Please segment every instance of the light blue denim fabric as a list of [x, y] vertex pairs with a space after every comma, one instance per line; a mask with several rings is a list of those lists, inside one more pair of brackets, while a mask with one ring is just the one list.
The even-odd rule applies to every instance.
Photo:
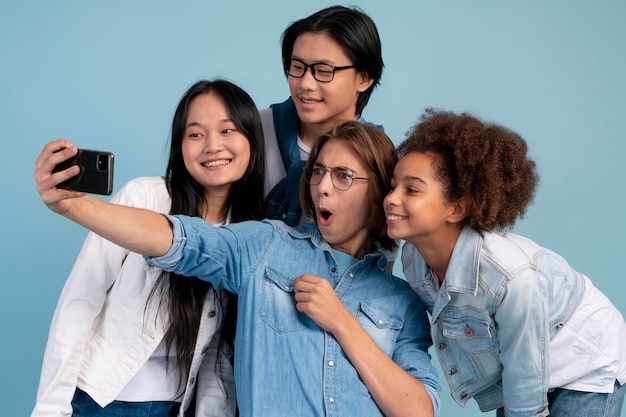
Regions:
[[547, 415], [547, 396], [549, 377], [549, 365], [547, 361], [550, 339], [563, 326], [577, 306], [584, 289], [584, 277], [572, 269], [563, 258], [525, 238], [513, 234], [479, 233], [466, 226], [459, 235], [441, 289], [421, 256], [411, 244], [405, 244], [402, 251], [403, 268], [407, 280], [431, 314], [431, 333], [436, 352], [453, 397], [458, 404], [465, 405], [473, 396], [483, 412], [506, 405], [507, 417], [535, 416], [540, 417]]
[[81, 390], [77, 389], [72, 401], [73, 412], [72, 417], [173, 417], [177, 416], [180, 404], [176, 402], [157, 401], [149, 402], [130, 402], [114, 401], [103, 408], [98, 405], [88, 394]]
[[[549, 408], [551, 417], [571, 417], [575, 416], [588, 417], [620, 417], [626, 391], [626, 385], [621, 385], [616, 381], [614, 393], [600, 393], [582, 392], [563, 389], [557, 389], [549, 394]], [[506, 417], [498, 411], [496, 417]]]
[[427, 350], [431, 344], [427, 314], [423, 305], [404, 281], [387, 273], [384, 269], [386, 261], [380, 253], [369, 254], [351, 266], [340, 276], [337, 263], [328, 244], [323, 241], [315, 224], [305, 224], [294, 230], [280, 221], [244, 222], [216, 228], [201, 219], [182, 216], [168, 216], [174, 227], [174, 244], [164, 257], [146, 260], [152, 265], [184, 275], [195, 276], [211, 282], [217, 289], [225, 289], [239, 294], [237, 329], [235, 345], [235, 377], [240, 417], [287, 416], [296, 414], [304, 416], [378, 416], [382, 414], [364, 384], [335, 339], [295, 308], [293, 281], [298, 275], [308, 273], [327, 278], [332, 284], [338, 297], [384, 352], [400, 366], [424, 384], [431, 398], [436, 416], [439, 410], [439, 386], [436, 373]]

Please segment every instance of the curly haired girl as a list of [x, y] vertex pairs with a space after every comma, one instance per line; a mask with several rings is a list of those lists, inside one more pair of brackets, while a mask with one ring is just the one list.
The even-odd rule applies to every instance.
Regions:
[[384, 202], [389, 237], [406, 241], [402, 251], [403, 270], [408, 282], [424, 303], [431, 316], [431, 329], [435, 350], [455, 401], [463, 407], [473, 396], [482, 411], [498, 409], [498, 416], [620, 416], [626, 387], [626, 325], [621, 314], [587, 277], [571, 268], [562, 257], [528, 239], [508, 231], [532, 202], [538, 181], [534, 161], [527, 156], [527, 144], [518, 134], [504, 127], [482, 121], [468, 114], [457, 114], [429, 109], [398, 149], [401, 158], [395, 168], [391, 189]]

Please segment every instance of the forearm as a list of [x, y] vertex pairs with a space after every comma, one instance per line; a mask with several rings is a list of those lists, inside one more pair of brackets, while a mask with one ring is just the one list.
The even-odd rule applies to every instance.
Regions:
[[173, 236], [170, 224], [164, 216], [153, 211], [109, 203], [89, 196], [85, 196], [74, 200], [69, 210], [65, 211], [62, 215], [114, 243], [131, 251], [141, 254], [154, 257], [161, 256], [167, 253], [172, 243]]
[[334, 334], [346, 354], [364, 382], [375, 401], [386, 416], [405, 416], [432, 417], [434, 412], [428, 392], [422, 383], [403, 369], [381, 350], [354, 317], [350, 315], [350, 320]]

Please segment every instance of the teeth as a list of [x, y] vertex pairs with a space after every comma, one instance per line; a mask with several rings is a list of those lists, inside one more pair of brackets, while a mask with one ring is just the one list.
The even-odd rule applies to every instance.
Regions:
[[212, 167], [226, 165], [230, 163], [230, 160], [219, 160], [217, 161], [212, 161], [203, 163], [202, 165], [206, 167]]
[[402, 220], [407, 218], [406, 216], [392, 215], [388, 215], [387, 218], [387, 220], [392, 221]]

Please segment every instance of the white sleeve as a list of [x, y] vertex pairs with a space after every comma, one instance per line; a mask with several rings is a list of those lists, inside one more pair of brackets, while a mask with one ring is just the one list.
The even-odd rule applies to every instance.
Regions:
[[[106, 299], [108, 289], [114, 284], [128, 251], [90, 232], [84, 243], [61, 293], [51, 324], [44, 356], [36, 403], [31, 417], [72, 416], [71, 402], [77, 385], [77, 380], [83, 358], [85, 344], [94, 332], [93, 326]], [[162, 203], [163, 192], [146, 191], [146, 185], [153, 185], [140, 180], [128, 182], [110, 201], [121, 204], [158, 210], [169, 205], [169, 200]]]

